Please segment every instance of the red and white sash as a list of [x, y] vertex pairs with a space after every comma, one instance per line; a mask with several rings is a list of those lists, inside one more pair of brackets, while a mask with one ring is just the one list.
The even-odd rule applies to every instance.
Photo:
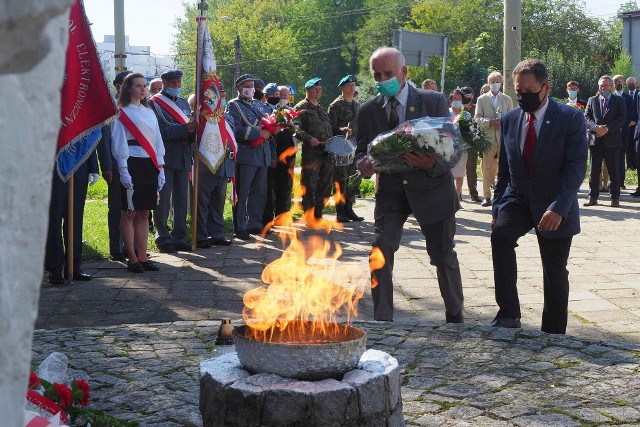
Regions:
[[189, 119], [182, 109], [179, 108], [171, 99], [166, 96], [159, 93], [150, 98], [150, 100], [155, 102], [159, 105], [172, 116], [175, 120], [181, 124], [186, 124], [189, 120]]
[[149, 141], [135, 124], [128, 116], [122, 108], [120, 111], [119, 119], [125, 127], [147, 153], [150, 157], [157, 169], [161, 169], [160, 168], [157, 161], [157, 157], [154, 149]]

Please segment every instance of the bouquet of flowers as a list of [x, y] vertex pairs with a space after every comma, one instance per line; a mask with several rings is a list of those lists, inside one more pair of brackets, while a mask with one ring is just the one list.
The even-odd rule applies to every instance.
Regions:
[[492, 148], [493, 142], [488, 138], [486, 130], [475, 121], [467, 119], [464, 109], [456, 118], [455, 122], [459, 127], [460, 133], [463, 141], [469, 146], [468, 150], [472, 153], [474, 153], [478, 156], [481, 156]]
[[582, 104], [576, 101], [575, 103], [569, 102], [567, 104], [576, 108], [583, 112], [585, 111], [585, 106]]
[[454, 166], [467, 146], [460, 138], [460, 132], [453, 124], [449, 118], [435, 117], [425, 117], [408, 121], [401, 124], [392, 131], [379, 135], [369, 144], [368, 153], [375, 168], [386, 173], [396, 173], [409, 171], [415, 169], [407, 164], [403, 159], [405, 153], [413, 152], [435, 156], [437, 162], [444, 164], [450, 169]]
[[[269, 132], [269, 133], [274, 134], [281, 130], [295, 127], [294, 119], [299, 115], [299, 113], [289, 109], [280, 106], [270, 115], [262, 118], [260, 122], [261, 126]], [[265, 142], [264, 138], [260, 137], [250, 143], [252, 147], [256, 147]]]

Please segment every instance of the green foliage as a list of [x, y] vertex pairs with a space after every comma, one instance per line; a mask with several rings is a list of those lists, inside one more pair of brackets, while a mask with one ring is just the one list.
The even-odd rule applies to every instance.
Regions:
[[609, 73], [612, 76], [617, 75], [621, 75], [625, 78], [632, 76], [636, 77], [636, 71], [632, 64], [632, 59], [630, 54], [626, 50], [622, 50], [618, 58], [614, 62], [614, 64]]

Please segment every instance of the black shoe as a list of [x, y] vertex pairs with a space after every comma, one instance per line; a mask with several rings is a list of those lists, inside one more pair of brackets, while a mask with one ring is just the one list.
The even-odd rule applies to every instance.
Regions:
[[471, 201], [478, 203], [478, 202], [482, 202], [482, 199], [477, 196], [470, 196], [469, 199]]
[[64, 280], [62, 272], [62, 268], [60, 268], [49, 271], [48, 279], [48, 283], [52, 285], [59, 285], [64, 284], [65, 280]]
[[210, 244], [209, 240], [202, 240], [196, 242], [196, 247], [199, 248], [206, 249], [211, 247], [211, 242]]
[[144, 268], [141, 262], [135, 262], [135, 263], [127, 265], [127, 270], [134, 273], [144, 273]]
[[632, 193], [629, 194], [633, 197], [640, 197], [640, 188], [637, 189]]
[[585, 207], [598, 205], [597, 199], [591, 198], [589, 198], [587, 202], [583, 203], [583, 207], [584, 205]]
[[344, 215], [337, 215], [336, 220], [339, 223], [346, 223], [350, 222], [350, 219]]
[[346, 214], [346, 217], [350, 220], [351, 220], [355, 222], [359, 222], [364, 221], [364, 217], [359, 216], [352, 210], [348, 210]]
[[259, 228], [249, 228], [245, 231], [248, 233], [254, 235], [259, 235], [262, 233], [263, 229]]
[[224, 238], [220, 238], [216, 239], [210, 238], [209, 241], [210, 245], [217, 246], [228, 246], [232, 244], [232, 241]]
[[113, 261], [120, 262], [124, 262], [128, 259], [121, 253], [115, 253], [110, 255], [110, 260]]
[[491, 206], [492, 204], [491, 200], [489, 198], [485, 198], [483, 202], [482, 201], [481, 206], [486, 207]]
[[618, 207], [620, 206], [619, 199], [611, 199], [611, 201], [610, 206], [613, 207]]
[[[90, 281], [92, 278], [92, 276], [84, 272], [80, 269], [79, 268], [73, 272], [73, 280], [76, 281]], [[66, 279], [68, 278], [68, 274], [65, 270], [64, 277]]]
[[627, 189], [625, 185], [623, 185], [625, 184], [621, 185], [620, 189], [625, 190]]
[[145, 271], [158, 271], [160, 270], [158, 266], [156, 264], [149, 260], [146, 261], [138, 263], [142, 265], [142, 266]]
[[176, 249], [174, 245], [170, 243], [166, 243], [164, 244], [160, 244], [157, 246], [159, 251], [162, 253], [175, 253], [176, 251]]
[[521, 328], [521, 323], [519, 318], [515, 319], [507, 318], [495, 318], [490, 324], [490, 326], [494, 327], [511, 328]]
[[191, 252], [192, 250], [192, 246], [188, 244], [184, 243], [175, 243], [173, 245], [177, 251], [184, 252]]
[[445, 312], [446, 323], [464, 323], [464, 321], [463, 310], [461, 309], [457, 314], [453, 315], [451, 315], [447, 312]]
[[251, 240], [251, 236], [247, 230], [240, 230], [236, 232], [236, 237], [241, 240], [245, 241], [249, 241]]

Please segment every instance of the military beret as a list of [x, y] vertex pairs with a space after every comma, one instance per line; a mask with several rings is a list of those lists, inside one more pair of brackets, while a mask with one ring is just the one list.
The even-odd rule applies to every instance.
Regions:
[[259, 79], [254, 79], [254, 87], [265, 87], [265, 84], [263, 80]]
[[340, 87], [345, 84], [348, 83], [357, 83], [357, 82], [356, 78], [352, 75], [347, 75], [341, 79], [338, 85], [338, 87]]
[[219, 82], [220, 90], [222, 92], [226, 92], [226, 91], [222, 82]]
[[178, 70], [168, 70], [161, 74], [161, 78], [164, 80], [168, 80], [181, 79], [183, 74], [182, 71]]
[[267, 95], [278, 94], [279, 92], [278, 85], [275, 83], [268, 83], [264, 88], [264, 93]]
[[122, 84], [126, 76], [132, 73], [132, 71], [130, 70], [125, 70], [127, 71], [123, 71], [117, 74], [113, 82], [114, 85], [118, 84]]
[[304, 86], [306, 90], [307, 89], [310, 88], [316, 85], [320, 85], [321, 79], [322, 78], [317, 77], [315, 78], [313, 78], [307, 81]]
[[244, 83], [248, 81], [253, 81], [253, 77], [249, 74], [246, 74], [242, 75], [235, 80], [235, 86], [237, 87]]

